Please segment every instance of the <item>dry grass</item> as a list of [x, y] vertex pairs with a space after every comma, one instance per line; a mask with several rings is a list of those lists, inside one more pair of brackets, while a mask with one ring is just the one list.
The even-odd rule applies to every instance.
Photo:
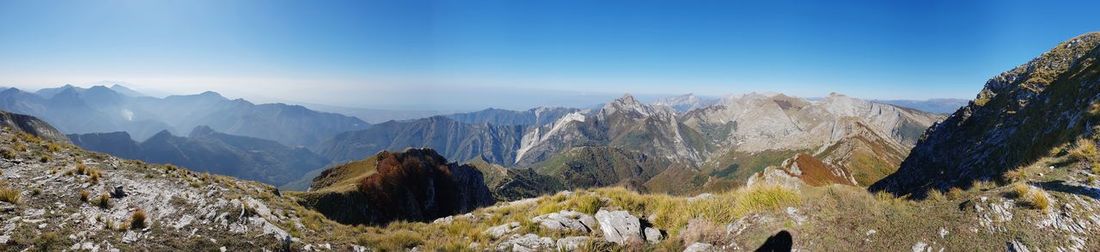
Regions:
[[102, 208], [110, 208], [109, 195], [105, 193], [103, 193], [98, 197], [96, 201], [96, 205]]
[[955, 187], [949, 189], [946, 195], [948, 199], [952, 200], [961, 199], [963, 195], [963, 190], [959, 188]]
[[1052, 201], [1049, 194], [1042, 189], [1018, 182], [1013, 184], [1011, 188], [1013, 196], [1023, 203], [1028, 205], [1045, 213], [1049, 213], [1051, 211]]
[[1070, 156], [1080, 161], [1097, 161], [1100, 157], [1100, 152], [1097, 148], [1096, 143], [1090, 139], [1082, 138], [1083, 139], [1078, 139], [1073, 149], [1069, 150]]
[[83, 202], [87, 202], [89, 201], [90, 193], [89, 191], [85, 190], [81, 190], [80, 193], [80, 201]]
[[2, 201], [14, 204], [18, 204], [20, 200], [21, 196], [21, 192], [20, 191], [4, 186], [6, 187], [0, 187], [0, 201]]
[[147, 226], [146, 219], [146, 214], [144, 210], [139, 208], [134, 211], [130, 218], [130, 229], [142, 229]]
[[7, 148], [2, 148], [4, 149], [0, 149], [0, 157], [4, 158], [5, 159], [14, 159], [16, 158], [16, 154], [15, 151], [12, 150]]

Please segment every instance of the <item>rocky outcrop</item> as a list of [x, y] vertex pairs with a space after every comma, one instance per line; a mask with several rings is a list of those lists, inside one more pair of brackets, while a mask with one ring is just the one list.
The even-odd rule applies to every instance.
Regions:
[[549, 230], [558, 231], [584, 233], [588, 233], [594, 231], [597, 227], [597, 220], [591, 216], [583, 213], [569, 210], [561, 210], [563, 211], [537, 216], [530, 220], [534, 223], [538, 223], [541, 227]]
[[331, 168], [325, 171], [315, 179], [310, 192], [305, 193], [301, 203], [324, 214], [329, 218], [342, 223], [378, 225], [396, 220], [427, 221], [442, 217], [471, 211], [479, 207], [490, 205], [495, 202], [486, 185], [481, 172], [472, 166], [450, 163], [432, 149], [409, 149], [400, 153], [383, 152], [367, 159]]
[[17, 131], [33, 135], [48, 140], [63, 142], [68, 142], [68, 138], [62, 133], [47, 123], [35, 117], [27, 115], [11, 113], [3, 111], [0, 111], [0, 127], [4, 127], [11, 128]]
[[1002, 173], [1050, 155], [1052, 148], [1064, 145], [1090, 133], [1097, 124], [1096, 105], [1100, 103], [1100, 65], [1096, 62], [1100, 55], [1100, 33], [1089, 33], [1064, 42], [1047, 52], [1025, 64], [990, 79], [974, 101], [929, 129], [895, 173], [873, 185], [870, 190], [921, 197], [930, 189], [943, 190], [950, 187], [968, 187], [975, 180], [999, 180]]
[[606, 241], [619, 244], [624, 244], [639, 243], [646, 241], [653, 243], [659, 242], [663, 237], [661, 231], [652, 227], [643, 227], [643, 222], [638, 218], [625, 211], [609, 211], [601, 209], [596, 213], [595, 217], [599, 224]]

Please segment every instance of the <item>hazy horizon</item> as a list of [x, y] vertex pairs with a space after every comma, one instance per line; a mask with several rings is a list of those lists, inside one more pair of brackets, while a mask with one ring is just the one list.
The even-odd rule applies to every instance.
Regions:
[[[987, 79], [1033, 58], [1062, 41], [1098, 28], [1088, 15], [1073, 15], [1099, 6], [1093, 2], [1067, 5], [1006, 1], [891, 3], [860, 1], [811, 3], [781, 1], [765, 3], [555, 2], [551, 3], [499, 2], [490, 4], [443, 1], [336, 1], [319, 4], [290, 1], [172, 1], [151, 3], [142, 1], [78, 2], [62, 5], [31, 1], [0, 2], [0, 36], [13, 39], [0, 40], [0, 86], [34, 89], [111, 80], [150, 94], [185, 94], [212, 91], [257, 102], [289, 102], [378, 109], [468, 111], [486, 108], [525, 109], [540, 106], [583, 106], [599, 103], [626, 93], [644, 96], [695, 94], [713, 96], [754, 92], [778, 92], [801, 97], [819, 97], [834, 92], [865, 99], [972, 99]], [[1028, 13], [1025, 20], [1009, 13]]]

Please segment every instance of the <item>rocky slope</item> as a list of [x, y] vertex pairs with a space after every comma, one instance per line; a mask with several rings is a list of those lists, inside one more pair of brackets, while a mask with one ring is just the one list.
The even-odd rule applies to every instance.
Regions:
[[330, 168], [314, 179], [310, 191], [301, 194], [303, 205], [321, 212], [331, 219], [348, 224], [385, 224], [397, 220], [424, 221], [455, 214], [464, 213], [495, 202], [486, 185], [482, 173], [474, 167], [451, 163], [431, 149], [408, 149], [399, 153], [385, 151], [366, 159]]
[[1000, 180], [1004, 172], [1058, 153], [1057, 149], [1068, 146], [1079, 139], [1094, 141], [1096, 120], [1100, 112], [1100, 66], [1096, 62], [1100, 55], [1100, 33], [1089, 33], [1066, 41], [1031, 61], [990, 79], [974, 101], [927, 131], [897, 172], [872, 186], [872, 190], [922, 197], [930, 189], [944, 190], [953, 187], [965, 187], [977, 180]]
[[207, 172], [250, 180], [254, 180], [274, 185], [281, 185], [298, 179], [310, 171], [322, 168], [330, 163], [327, 159], [304, 148], [291, 148], [274, 141], [248, 137], [231, 135], [217, 132], [207, 126], [198, 126], [187, 136], [175, 136], [168, 132], [164, 131], [140, 143], [131, 139], [130, 135], [124, 132], [83, 134], [75, 134], [69, 136], [74, 144], [89, 150], [112, 154], [120, 157], [141, 160], [153, 163], [172, 164], [201, 172]]
[[40, 138], [32, 134], [16, 134], [21, 129], [4, 126], [0, 131], [0, 148], [7, 154], [0, 156], [0, 250], [21, 251], [85, 251], [246, 250], [299, 250], [315, 247], [324, 247], [348, 251], [365, 249], [346, 238], [342, 240], [333, 235], [333, 229], [349, 230], [322, 218], [320, 214], [300, 207], [293, 198], [287, 198], [270, 186], [223, 177], [197, 173], [171, 166], [153, 165], [85, 151], [69, 144]]
[[0, 128], [11, 128], [19, 132], [27, 133], [47, 140], [63, 142], [69, 142], [65, 135], [47, 123], [31, 116], [20, 114], [11, 113], [4, 111], [0, 111]]
[[524, 111], [517, 111], [492, 108], [474, 112], [446, 115], [446, 117], [456, 121], [471, 124], [512, 125], [544, 125], [556, 121], [562, 117], [571, 113], [579, 111], [579, 109], [571, 108], [554, 108], [540, 107]]

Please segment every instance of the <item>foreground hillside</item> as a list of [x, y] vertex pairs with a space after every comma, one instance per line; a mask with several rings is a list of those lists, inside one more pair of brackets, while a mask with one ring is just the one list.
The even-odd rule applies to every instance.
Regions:
[[[6, 127], [0, 135], [0, 212], [0, 246], [7, 250], [37, 249], [48, 250], [202, 250], [222, 248], [244, 250], [269, 249], [357, 251], [371, 249], [386, 251], [413, 249], [428, 250], [547, 250], [578, 248], [582, 250], [614, 250], [632, 248], [693, 251], [748, 250], [760, 246], [769, 236], [784, 230], [793, 236], [794, 249], [825, 250], [856, 247], [874, 250], [938, 250], [944, 247], [965, 250], [986, 250], [1003, 247], [1080, 250], [1097, 249], [1100, 201], [1095, 184], [1078, 184], [1076, 193], [1025, 187], [1023, 194], [1013, 186], [996, 186], [985, 182], [965, 191], [955, 190], [921, 201], [894, 198], [888, 194], [872, 195], [857, 187], [838, 185], [822, 187], [772, 185], [766, 180], [739, 190], [688, 197], [653, 194], [645, 195], [614, 188], [576, 191], [505, 203], [425, 223], [397, 221], [378, 227], [342, 225], [296, 204], [303, 199], [262, 184], [197, 173], [171, 166], [152, 165], [79, 150], [65, 143], [47, 141]], [[1040, 171], [1045, 175], [1029, 175], [1040, 183], [1063, 180], [1081, 171], [1059, 165], [1053, 172]], [[1050, 205], [1040, 205], [1031, 195], [1047, 195]], [[1034, 167], [1048, 167], [1047, 162]]]

